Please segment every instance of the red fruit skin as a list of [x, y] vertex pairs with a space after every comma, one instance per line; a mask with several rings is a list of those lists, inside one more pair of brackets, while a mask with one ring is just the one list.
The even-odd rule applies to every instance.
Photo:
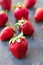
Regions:
[[3, 41], [7, 40], [13, 36], [14, 32], [14, 30], [10, 27], [5, 27], [0, 33], [0, 39]]
[[42, 24], [41, 29], [43, 32], [43, 26]]
[[8, 15], [4, 13], [0, 13], [0, 27], [4, 26], [5, 24], [8, 20]]
[[4, 10], [8, 10], [8, 12], [11, 8], [11, 5], [12, 1], [10, 0], [0, 0], [0, 4]]
[[43, 8], [38, 8], [35, 13], [34, 18], [36, 22], [38, 22], [43, 21]]
[[36, 4], [36, 0], [24, 0], [25, 7], [30, 8], [31, 8]]
[[31, 23], [27, 20], [24, 21], [26, 22], [22, 23], [24, 24], [20, 26], [19, 29], [20, 32], [23, 31], [24, 35], [29, 36], [30, 36], [34, 33], [34, 29]]
[[21, 38], [20, 42], [17, 42], [17, 41], [9, 45], [9, 49], [16, 58], [23, 58], [25, 55], [27, 51], [28, 47], [28, 43], [26, 39], [25, 38]]
[[27, 20], [28, 20], [28, 17], [29, 13], [27, 8], [23, 7], [17, 7], [14, 11], [14, 16], [17, 20], [21, 20], [23, 18]]

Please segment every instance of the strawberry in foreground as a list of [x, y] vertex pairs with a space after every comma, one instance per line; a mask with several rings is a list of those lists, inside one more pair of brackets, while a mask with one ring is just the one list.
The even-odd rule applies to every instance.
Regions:
[[30, 8], [31, 8], [36, 4], [36, 0], [24, 0], [24, 3], [25, 7]]
[[25, 37], [24, 37], [22, 32], [16, 37], [11, 39], [9, 43], [9, 49], [16, 58], [23, 58], [25, 55], [27, 51], [28, 47], [28, 42]]
[[0, 4], [4, 10], [10, 10], [11, 9], [11, 5], [12, 1], [10, 0], [0, 0]]
[[19, 6], [15, 8], [14, 12], [14, 16], [17, 20], [21, 20], [23, 18], [27, 20], [28, 18], [29, 12], [27, 8], [23, 6]]
[[20, 32], [23, 31], [24, 35], [29, 36], [30, 36], [34, 33], [34, 29], [31, 23], [29, 22], [31, 21], [25, 20], [21, 19], [23, 20], [19, 20], [19, 22], [14, 25], [17, 26], [15, 25], [19, 26], [19, 30]]
[[43, 21], [43, 8], [38, 8], [35, 13], [34, 18], [36, 22], [38, 22]]
[[3, 41], [7, 40], [13, 36], [14, 35], [14, 31], [12, 27], [7, 27], [3, 28], [3, 29], [0, 33], [0, 39]]
[[0, 27], [4, 26], [7, 22], [8, 20], [8, 16], [4, 11], [0, 11]]

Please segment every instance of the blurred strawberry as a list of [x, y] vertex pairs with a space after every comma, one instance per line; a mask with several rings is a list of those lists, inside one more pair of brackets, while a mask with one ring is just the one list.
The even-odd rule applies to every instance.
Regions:
[[14, 29], [11, 27], [5, 27], [5, 29], [4, 27], [0, 33], [0, 39], [4, 41], [9, 39], [10, 38], [14, 35]]
[[8, 20], [8, 16], [4, 11], [0, 11], [0, 27], [4, 26], [5, 24]]
[[29, 13], [29, 12], [27, 8], [23, 6], [19, 5], [19, 6], [15, 8], [14, 13], [14, 17], [18, 20], [20, 20], [22, 18], [26, 19], [27, 21]]
[[43, 21], [43, 8], [38, 8], [35, 13], [34, 18], [36, 22], [38, 22]]
[[12, 1], [10, 0], [0, 0], [0, 4], [4, 10], [10, 10], [11, 9], [11, 5]]
[[29, 8], [33, 7], [36, 3], [36, 0], [24, 0], [24, 3], [25, 7]]

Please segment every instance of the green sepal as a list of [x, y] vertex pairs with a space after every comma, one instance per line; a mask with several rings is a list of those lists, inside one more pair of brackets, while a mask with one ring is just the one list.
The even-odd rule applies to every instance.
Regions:
[[6, 13], [7, 15], [8, 11], [6, 10], [7, 11], [2, 10], [4, 11], [0, 11], [0, 14], [4, 13], [2, 14]]
[[18, 1], [17, 6], [23, 7], [24, 5], [24, 3], [23, 2], [19, 2]]
[[26, 38], [23, 36], [23, 32], [21, 32], [17, 37], [13, 37], [9, 42], [9, 46], [12, 42], [13, 44], [15, 41], [20, 42], [21, 37], [22, 38]]
[[19, 22], [13, 25], [15, 26], [19, 26], [24, 25], [22, 24], [26, 21], [23, 19], [17, 21]]

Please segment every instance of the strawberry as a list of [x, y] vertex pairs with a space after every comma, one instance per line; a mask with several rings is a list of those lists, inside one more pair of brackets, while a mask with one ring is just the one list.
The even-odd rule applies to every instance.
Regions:
[[24, 36], [23, 37], [23, 33], [21, 33], [16, 37], [11, 39], [9, 43], [10, 43], [9, 48], [9, 49], [16, 58], [23, 58], [25, 55], [27, 51], [28, 47], [28, 42]]
[[5, 24], [8, 20], [8, 16], [4, 11], [0, 11], [0, 27], [4, 26]]
[[30, 8], [31, 8], [36, 4], [36, 0], [24, 0], [24, 3], [25, 7]]
[[43, 24], [41, 27], [41, 28], [43, 32]]
[[0, 39], [3, 41], [7, 40], [13, 36], [14, 32], [13, 28], [11, 27], [5, 27], [0, 33]]
[[36, 22], [43, 21], [43, 8], [38, 8], [35, 13], [34, 18]]
[[19, 30], [20, 32], [23, 31], [24, 35], [30, 36], [34, 33], [34, 29], [31, 23], [27, 20], [19, 20], [19, 22], [14, 25], [18, 25], [19, 26]]
[[27, 8], [22, 6], [17, 6], [19, 7], [15, 8], [14, 13], [14, 17], [18, 20], [22, 19], [20, 18], [25, 18], [27, 21], [29, 13]]
[[0, 3], [3, 9], [6, 10], [10, 10], [11, 8], [11, 0], [0, 0]]

